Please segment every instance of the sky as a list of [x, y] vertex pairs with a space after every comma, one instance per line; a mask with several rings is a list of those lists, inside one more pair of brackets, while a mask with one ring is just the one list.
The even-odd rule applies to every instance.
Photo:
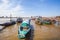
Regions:
[[48, 17], [53, 16], [60, 16], [60, 0], [0, 0], [0, 16], [10, 16], [11, 13], [13, 17], [14, 16], [19, 16], [17, 17], [21, 16], [25, 16], [23, 17], [28, 16], [44, 16]]

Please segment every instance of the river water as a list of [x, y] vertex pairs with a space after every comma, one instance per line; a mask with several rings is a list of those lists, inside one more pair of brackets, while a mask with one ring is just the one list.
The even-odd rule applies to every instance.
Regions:
[[[33, 37], [31, 37], [32, 39], [33, 40], [60, 40], [60, 27], [56, 27], [53, 25], [39, 25], [35, 24], [35, 21], [31, 21], [31, 23], [34, 29], [34, 33], [32, 33], [31, 32], [31, 36], [33, 34]], [[7, 27], [1, 31], [0, 32], [0, 40], [19, 40], [17, 36], [18, 34], [18, 28], [20, 25], [20, 23], [17, 23], [17, 24], [10, 26]], [[3, 23], [9, 21], [11, 19], [4, 18], [0, 18], [0, 23]], [[28, 39], [22, 39], [25, 40], [30, 40]], [[16, 20], [16, 19], [17, 18], [13, 19]], [[1, 25], [0, 27], [2, 27]]]

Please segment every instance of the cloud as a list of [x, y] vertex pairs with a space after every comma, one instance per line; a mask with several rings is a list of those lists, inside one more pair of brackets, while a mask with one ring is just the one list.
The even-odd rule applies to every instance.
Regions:
[[[13, 0], [1, 0], [2, 4], [1, 2], [0, 9], [0, 16], [4, 15], [5, 16], [9, 16], [10, 14], [10, 13], [14, 15], [12, 16], [19, 16], [17, 15], [15, 14], [19, 14], [20, 12], [20, 14], [24, 13], [22, 6], [20, 4], [19, 5], [17, 0], [13, 1], [15, 0], [11, 1]], [[21, 2], [21, 1], [20, 0], [20, 2]]]

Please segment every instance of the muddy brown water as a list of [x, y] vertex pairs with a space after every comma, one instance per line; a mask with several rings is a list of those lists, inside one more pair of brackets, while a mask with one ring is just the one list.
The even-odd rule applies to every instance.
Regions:
[[[32, 26], [33, 24], [34, 30], [34, 35], [33, 40], [60, 40], [60, 27], [56, 27], [53, 25], [38, 25], [34, 23], [36, 22], [32, 21], [31, 22]], [[18, 24], [13, 25], [6, 28], [0, 32], [0, 40], [19, 40], [17, 36], [18, 34], [18, 27], [20, 26], [19, 22]], [[28, 39], [22, 39], [25, 40], [30, 40]]]

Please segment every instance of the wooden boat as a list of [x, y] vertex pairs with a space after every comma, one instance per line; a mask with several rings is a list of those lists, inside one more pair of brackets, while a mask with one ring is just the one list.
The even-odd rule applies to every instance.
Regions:
[[9, 21], [11, 22], [7, 22], [0, 24], [0, 26], [10, 26], [16, 24], [16, 22], [14, 21]]
[[30, 22], [23, 21], [21, 25], [19, 26], [18, 31], [18, 38], [20, 39], [24, 39], [25, 37], [26, 39], [27, 33], [28, 35], [31, 30], [30, 26]]
[[21, 18], [17, 18], [17, 21], [18, 23], [22, 23], [23, 19]]

